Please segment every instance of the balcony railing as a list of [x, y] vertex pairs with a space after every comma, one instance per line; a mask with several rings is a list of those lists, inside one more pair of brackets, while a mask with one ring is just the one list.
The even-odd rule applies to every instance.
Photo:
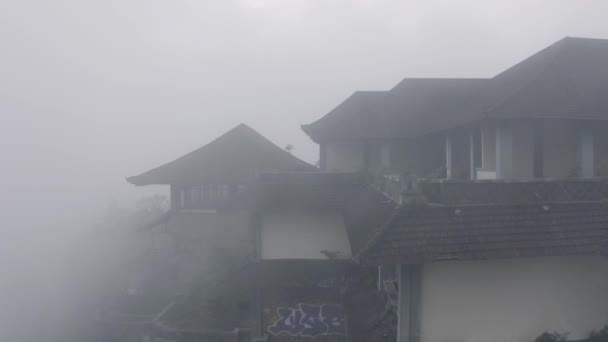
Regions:
[[397, 201], [412, 195], [428, 203], [452, 205], [481, 204], [514, 204], [537, 203], [584, 202], [594, 202], [608, 200], [608, 179], [570, 179], [560, 180], [546, 179], [524, 180], [419, 180], [407, 184], [402, 179], [397, 181], [393, 176], [392, 181], [377, 182], [378, 188]]

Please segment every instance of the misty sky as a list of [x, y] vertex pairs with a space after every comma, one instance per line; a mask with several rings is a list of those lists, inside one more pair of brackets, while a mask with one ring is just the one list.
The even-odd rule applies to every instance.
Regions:
[[132, 206], [137, 198], [163, 189], [135, 188], [123, 179], [174, 159], [205, 144], [239, 123], [245, 122], [281, 146], [293, 143], [296, 155], [313, 164], [318, 158], [317, 147], [300, 131], [300, 124], [312, 122], [329, 111], [356, 90], [387, 90], [405, 77], [489, 77], [565, 36], [608, 38], [608, 0], [218, 0], [0, 0], [0, 218], [0, 341], [38, 341], [63, 323], [66, 312], [79, 305], [74, 303], [74, 289], [84, 287], [82, 276], [71, 274], [72, 269], [87, 267], [80, 259], [87, 256], [86, 245], [76, 250], [69, 249], [79, 237], [70, 230], [91, 226], [91, 216], [100, 215], [109, 205]]
[[319, 118], [356, 90], [383, 90], [391, 87], [404, 77], [489, 77], [566, 35], [608, 38], [608, 1], [564, 0], [455, 1], [411, 0], [107, 0], [4, 0], [0, 2], [0, 118], [0, 186], [2, 194], [3, 229], [70, 219], [102, 210], [111, 203], [130, 205], [146, 192], [125, 183], [124, 178], [150, 169], [203, 145], [242, 121], [250, 125], [279, 145], [294, 144], [296, 155], [313, 164], [318, 158], [316, 146], [300, 130], [299, 125]]

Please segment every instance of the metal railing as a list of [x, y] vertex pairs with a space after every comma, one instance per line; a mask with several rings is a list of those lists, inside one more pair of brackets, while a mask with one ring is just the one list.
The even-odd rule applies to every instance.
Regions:
[[550, 179], [516, 180], [426, 180], [406, 181], [402, 178], [390, 176], [381, 181], [376, 181], [375, 186], [396, 201], [412, 196], [423, 199], [427, 203], [454, 205], [479, 204], [514, 204], [537, 203], [583, 202], [595, 202], [608, 200], [608, 179]]

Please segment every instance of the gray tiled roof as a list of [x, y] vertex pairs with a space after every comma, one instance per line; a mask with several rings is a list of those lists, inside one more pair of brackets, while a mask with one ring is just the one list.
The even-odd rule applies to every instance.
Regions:
[[372, 263], [416, 263], [437, 260], [451, 259], [462, 260], [542, 256], [592, 255], [605, 255], [608, 238], [608, 203], [590, 203], [505, 205], [447, 206], [407, 206], [398, 210], [383, 229], [379, 230], [362, 254], [362, 258]]
[[410, 138], [463, 125], [487, 118], [547, 118], [608, 120], [608, 60], [608, 40], [567, 37], [544, 49], [492, 78], [480, 79], [406, 79], [389, 91], [373, 92], [357, 92], [322, 118], [301, 128], [314, 140], [320, 142], [337, 139]]
[[299, 159], [275, 145], [263, 136], [245, 124], [240, 124], [210, 143], [173, 161], [136, 176], [127, 178], [128, 182], [137, 185], [164, 184], [172, 184], [189, 185], [207, 183], [242, 183], [253, 182], [262, 172], [271, 172], [316, 171], [317, 168]]

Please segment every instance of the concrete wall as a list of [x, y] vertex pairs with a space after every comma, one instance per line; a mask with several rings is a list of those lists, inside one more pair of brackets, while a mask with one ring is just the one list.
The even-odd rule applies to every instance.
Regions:
[[543, 258], [517, 259], [493, 261], [439, 262], [423, 266], [420, 316], [421, 342], [457, 342], [498, 341], [530, 342], [545, 331], [569, 332], [572, 340], [583, 338], [593, 329], [599, 329], [608, 322], [608, 259], [597, 257], [547, 257]]
[[391, 150], [390, 158], [391, 162], [391, 169], [396, 173], [413, 173], [419, 177], [430, 178], [440, 178], [444, 176], [446, 163], [446, 148], [445, 137], [442, 135], [433, 135], [416, 140], [398, 140], [392, 141], [390, 146]]
[[[577, 124], [571, 121], [559, 120], [549, 120], [542, 123], [543, 137], [542, 143], [543, 159], [543, 170], [544, 178], [564, 178], [576, 176], [579, 171], [578, 151], [580, 147], [580, 130]], [[496, 130], [498, 125], [509, 127], [512, 137], [512, 161], [510, 170], [511, 178], [516, 179], [527, 179], [534, 178], [534, 131], [532, 123], [522, 121], [510, 122], [499, 122], [485, 124], [482, 128], [482, 169], [487, 170], [496, 170]]]
[[594, 158], [595, 172], [596, 176], [601, 177], [608, 177], [608, 134], [606, 134], [608, 131], [608, 122], [595, 122], [593, 126], [594, 154]]
[[513, 155], [512, 159], [513, 165], [512, 174], [514, 179], [530, 179], [534, 178], [534, 130], [532, 125], [529, 123], [516, 122], [511, 125], [513, 141]]
[[[276, 283], [285, 285], [262, 289], [263, 302], [262, 319], [262, 329], [269, 337], [268, 341], [281, 342], [304, 341], [309, 342], [347, 342], [347, 321], [339, 287], [330, 287], [326, 284], [336, 283], [336, 279], [330, 278], [322, 281], [323, 285], [317, 286], [299, 286], [291, 285], [290, 279], [277, 279]], [[318, 274], [303, 274], [295, 276], [307, 278], [308, 283]]]
[[565, 178], [577, 175], [579, 167], [578, 160], [579, 138], [579, 131], [575, 123], [571, 121], [559, 120], [552, 120], [543, 122], [543, 153], [544, 157], [543, 168], [544, 178]]
[[[450, 132], [446, 137], [446, 148], [450, 148], [451, 152], [449, 157], [446, 156], [446, 167], [448, 167], [448, 177], [451, 179], [470, 179], [470, 132], [464, 131]], [[450, 160], [449, 164], [447, 163], [448, 157]]]
[[364, 167], [364, 142], [333, 142], [331, 143], [327, 143], [325, 147], [325, 162], [326, 170], [330, 172], [354, 172], [361, 171]]
[[265, 213], [262, 217], [262, 224], [260, 237], [261, 259], [324, 259], [328, 258], [320, 251], [326, 250], [339, 253], [340, 257], [346, 258], [351, 256], [351, 249], [342, 215], [338, 211], [333, 212], [329, 211], [325, 212], [300, 210]]
[[481, 129], [481, 133], [482, 165], [482, 169], [487, 170], [496, 170], [496, 158], [495, 160], [496, 152], [496, 127], [492, 124], [484, 124]]
[[369, 161], [369, 169], [378, 172], [383, 172], [385, 173], [391, 171], [391, 156], [392, 150], [391, 145], [391, 141], [376, 140], [378, 141], [368, 141]]

